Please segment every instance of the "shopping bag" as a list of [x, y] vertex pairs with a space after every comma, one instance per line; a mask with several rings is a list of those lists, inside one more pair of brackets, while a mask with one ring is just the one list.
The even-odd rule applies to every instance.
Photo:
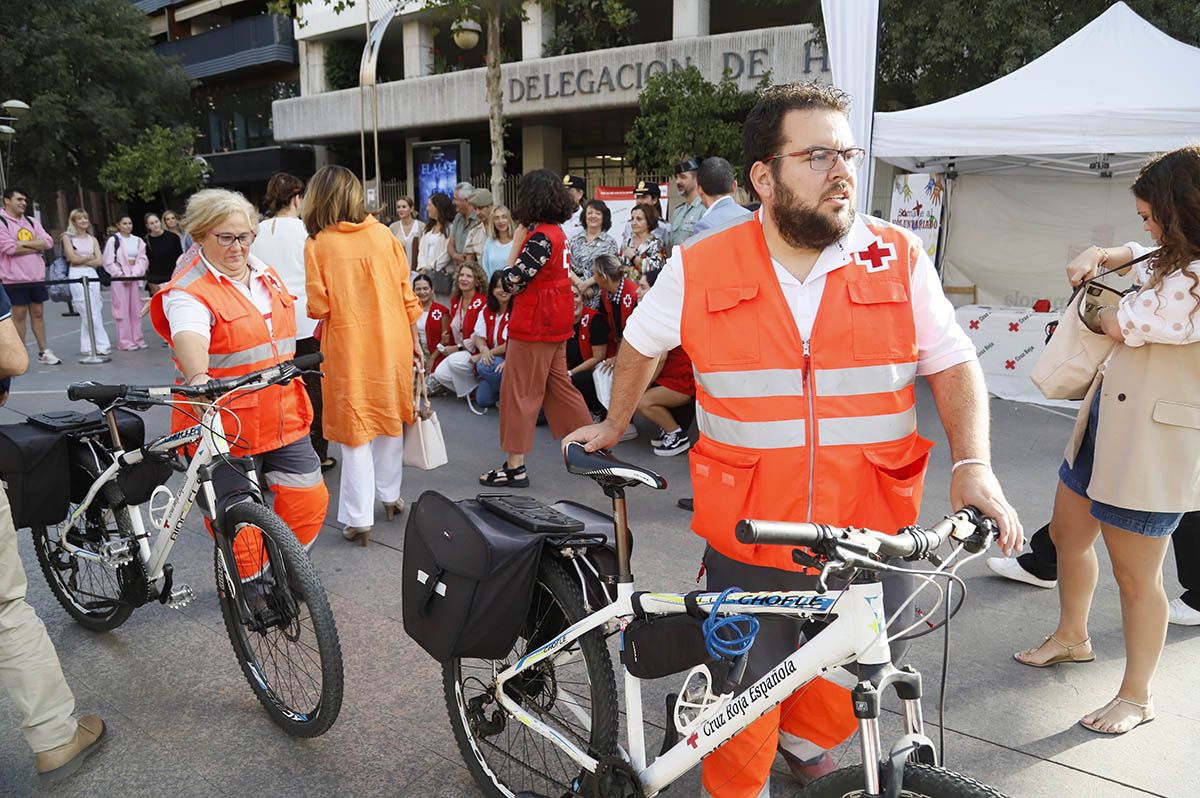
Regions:
[[1031, 378], [1038, 389], [1047, 399], [1068, 400], [1080, 400], [1084, 397], [1093, 380], [1098, 369], [1108, 356], [1116, 342], [1112, 337], [1091, 331], [1081, 317], [1081, 303], [1086, 293], [1086, 282], [1072, 296], [1057, 326], [1034, 367]]
[[603, 361], [593, 369], [593, 379], [596, 391], [597, 398], [600, 403], [605, 409], [609, 408], [611, 399], [614, 373], [615, 369], [606, 367], [605, 364], [608, 361]]
[[416, 413], [414, 421], [405, 425], [404, 455], [403, 460], [404, 465], [417, 467], [423, 470], [431, 470], [446, 464], [448, 459], [443, 436], [438, 418], [431, 405], [427, 392], [424, 368], [418, 368], [415, 379], [416, 385], [415, 407]]

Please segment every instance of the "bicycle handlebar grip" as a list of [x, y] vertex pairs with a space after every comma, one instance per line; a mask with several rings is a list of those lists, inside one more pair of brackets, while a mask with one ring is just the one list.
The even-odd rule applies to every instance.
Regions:
[[743, 519], [736, 525], [736, 537], [739, 542], [747, 544], [810, 546], [828, 538], [830, 534], [828, 528], [822, 525], [807, 523], [777, 522], [747, 519]]
[[92, 382], [70, 384], [66, 392], [70, 401], [88, 401], [98, 404], [110, 404], [126, 395], [129, 386], [123, 385], [105, 385]]
[[324, 357], [322, 353], [318, 352], [300, 356], [291, 360], [291, 365], [297, 369], [303, 371], [310, 370], [316, 367], [323, 361]]

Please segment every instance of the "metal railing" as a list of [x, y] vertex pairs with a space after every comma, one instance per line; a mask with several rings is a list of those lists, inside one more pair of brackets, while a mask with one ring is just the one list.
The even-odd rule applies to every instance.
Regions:
[[291, 20], [277, 15], [262, 15], [236, 21], [229, 25], [189, 37], [154, 45], [156, 52], [165, 57], [178, 59], [190, 78], [198, 79], [252, 66], [276, 62], [298, 64], [298, 53]]

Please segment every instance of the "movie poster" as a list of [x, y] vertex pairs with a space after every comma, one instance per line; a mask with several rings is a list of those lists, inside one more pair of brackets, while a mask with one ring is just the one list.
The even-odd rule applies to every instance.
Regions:
[[420, 218], [427, 222], [427, 202], [434, 193], [443, 193], [453, 198], [455, 184], [468, 179], [469, 169], [469, 151], [465, 140], [418, 143], [413, 146], [413, 163], [416, 174], [416, 198], [417, 208]]

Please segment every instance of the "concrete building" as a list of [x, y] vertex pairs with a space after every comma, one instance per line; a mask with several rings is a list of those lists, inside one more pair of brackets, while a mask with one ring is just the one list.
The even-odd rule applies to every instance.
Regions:
[[179, 61], [189, 77], [199, 82], [193, 92], [193, 117], [189, 122], [198, 130], [195, 151], [210, 164], [210, 185], [237, 188], [253, 198], [260, 195], [269, 176], [280, 170], [309, 175], [314, 170], [312, 146], [280, 143], [274, 133], [271, 102], [300, 94], [299, 54], [291, 19], [268, 14], [266, 0], [133, 0], [134, 6], [148, 15], [156, 50], [162, 55]]
[[[629, 0], [639, 19], [632, 45], [543, 58], [544, 47], [556, 33], [555, 10], [535, 0], [526, 0], [524, 21], [506, 26], [504, 37], [505, 62], [502, 73], [510, 174], [541, 167], [587, 176], [589, 185], [630, 185], [634, 172], [626, 163], [624, 138], [634, 119], [639, 94], [648, 77], [694, 64], [708, 80], [718, 81], [726, 70], [747, 91], [769, 73], [773, 80], [830, 79], [828, 62], [810, 21], [819, 17], [819, 3], [800, 1], [775, 7], [739, 0]], [[384, 180], [404, 179], [412, 173], [412, 145], [425, 140], [469, 139], [473, 175], [490, 170], [482, 40], [469, 52], [454, 45], [446, 22], [427, 9], [424, 0], [402, 2], [380, 49], [377, 97], [381, 150], [381, 173]], [[347, 70], [329, 68], [361, 53], [367, 26], [389, 10], [391, 3], [363, 0], [338, 15], [333, 0], [312, 0], [295, 30], [300, 59], [300, 94], [274, 102], [274, 133], [278, 142], [315, 144], [328, 149], [329, 157], [359, 171], [361, 103], [356, 71], [351, 82], [329, 80]]]

